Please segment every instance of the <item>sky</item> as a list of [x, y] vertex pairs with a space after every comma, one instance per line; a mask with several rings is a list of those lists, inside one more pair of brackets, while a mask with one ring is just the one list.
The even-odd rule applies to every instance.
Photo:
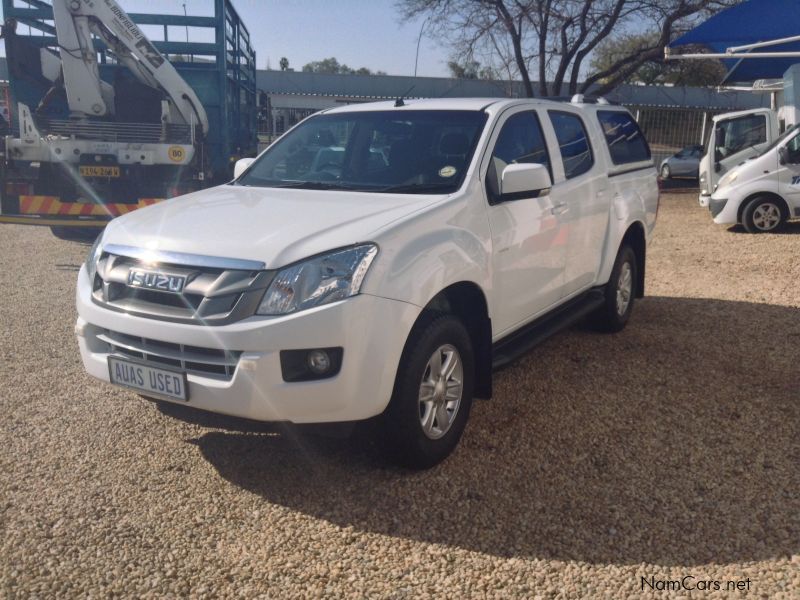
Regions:
[[[233, 0], [234, 5], [248, 28], [256, 51], [257, 67], [278, 69], [281, 56], [287, 57], [291, 67], [299, 70], [308, 62], [333, 57], [353, 68], [366, 67], [374, 71], [381, 70], [393, 75], [413, 75], [417, 42], [423, 19], [403, 24], [392, 0]], [[189, 15], [213, 15], [213, 0], [117, 0], [123, 9], [129, 12], [155, 12], [182, 14], [184, 1]], [[447, 76], [448, 49], [439, 45], [424, 33], [419, 52], [418, 74], [422, 76]]]

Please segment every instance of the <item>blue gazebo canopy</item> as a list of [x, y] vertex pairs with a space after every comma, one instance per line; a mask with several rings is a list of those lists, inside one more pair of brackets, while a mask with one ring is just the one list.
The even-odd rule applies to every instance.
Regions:
[[[688, 45], [702, 45], [717, 53], [725, 53], [726, 48], [785, 38], [800, 35], [800, 0], [749, 0], [718, 13], [682, 36], [670, 43], [671, 48]], [[725, 81], [750, 82], [759, 79], [780, 78], [791, 65], [800, 62], [799, 58], [770, 58], [722, 59], [729, 71]], [[752, 50], [751, 54], [762, 52], [800, 51], [800, 41], [784, 44], [764, 47]]]

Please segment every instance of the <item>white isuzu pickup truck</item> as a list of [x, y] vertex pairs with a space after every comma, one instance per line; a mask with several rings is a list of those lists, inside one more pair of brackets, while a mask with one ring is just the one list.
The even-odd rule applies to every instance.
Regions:
[[646, 248], [656, 220], [659, 190], [649, 148], [633, 117], [623, 108], [576, 97], [571, 102], [495, 99], [402, 100], [348, 106], [320, 112], [294, 127], [256, 158], [238, 162], [234, 181], [131, 213], [111, 222], [92, 248], [78, 278], [76, 331], [85, 368], [94, 377], [136, 390], [144, 396], [250, 419], [301, 424], [361, 421], [375, 417], [395, 458], [419, 469], [436, 464], [452, 452], [464, 430], [473, 399], [491, 397], [492, 372], [559, 329], [584, 317], [606, 332], [623, 329], [644, 289]]

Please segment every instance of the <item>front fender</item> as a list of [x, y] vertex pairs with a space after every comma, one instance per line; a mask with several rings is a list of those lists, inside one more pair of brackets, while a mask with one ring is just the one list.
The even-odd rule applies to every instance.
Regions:
[[428, 209], [395, 223], [374, 237], [381, 248], [362, 289], [366, 293], [411, 303], [423, 307], [442, 290], [454, 283], [465, 281], [473, 282], [486, 292], [491, 280], [491, 238], [485, 211], [471, 205], [467, 194], [459, 197], [451, 197]]
[[759, 194], [773, 194], [782, 197], [779, 182], [775, 176], [771, 178], [766, 175], [755, 180], [719, 189], [713, 194], [712, 200], [727, 200], [723, 208], [712, 220], [717, 224], [738, 224], [742, 204], [748, 199]]

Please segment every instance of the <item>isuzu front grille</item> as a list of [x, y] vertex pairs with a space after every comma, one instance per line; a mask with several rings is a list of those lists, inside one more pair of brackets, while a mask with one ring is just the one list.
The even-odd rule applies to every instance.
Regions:
[[107, 329], [97, 335], [97, 339], [108, 344], [110, 353], [120, 356], [139, 360], [153, 366], [173, 367], [190, 373], [227, 380], [231, 380], [242, 352], [220, 350], [166, 342], [114, 332]]
[[[265, 270], [260, 262], [166, 252], [153, 252], [123, 246], [107, 245], [98, 263], [92, 294], [94, 302], [112, 310], [162, 320], [209, 325], [227, 324], [254, 315], [264, 293], [275, 273]], [[181, 286], [176, 292], [169, 284], [157, 289], [136, 284], [133, 273], [167, 274], [171, 283], [180, 282]]]

